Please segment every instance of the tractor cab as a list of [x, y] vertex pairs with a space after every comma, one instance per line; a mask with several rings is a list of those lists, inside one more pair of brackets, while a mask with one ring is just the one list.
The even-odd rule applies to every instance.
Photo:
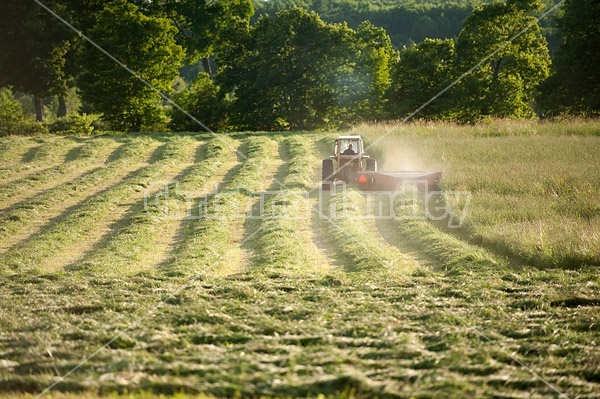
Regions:
[[333, 150], [333, 155], [329, 155], [329, 159], [323, 160], [322, 170], [323, 178], [323, 189], [329, 189], [333, 183], [337, 180], [348, 182], [355, 182], [359, 171], [366, 170], [376, 170], [376, 161], [364, 153], [364, 142], [360, 136], [339, 136], [335, 141]]
[[336, 158], [339, 156], [347, 157], [345, 156], [356, 156], [358, 155], [362, 157], [363, 153], [364, 153], [363, 142], [360, 136], [341, 136], [336, 139], [334, 149], [334, 155], [329, 158]]

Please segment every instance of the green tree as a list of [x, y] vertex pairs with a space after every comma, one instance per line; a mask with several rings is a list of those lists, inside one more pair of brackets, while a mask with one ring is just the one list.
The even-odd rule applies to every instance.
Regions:
[[[392, 69], [392, 84], [388, 93], [390, 114], [394, 117], [405, 117], [416, 111], [427, 102], [432, 99], [448, 86], [455, 79], [456, 59], [454, 41], [450, 39], [443, 40], [439, 39], [426, 39], [421, 43], [401, 50], [397, 61]], [[419, 112], [416, 116], [431, 119], [448, 119], [454, 116], [452, 108], [453, 100], [452, 91], [445, 93]]]
[[467, 71], [493, 53], [488, 60], [459, 83], [457, 96], [463, 101], [459, 110], [462, 119], [471, 120], [484, 116], [505, 117], [530, 117], [534, 115], [534, 94], [537, 87], [549, 74], [550, 59], [547, 44], [534, 17], [529, 14], [539, 9], [542, 4], [537, 0], [509, 0], [506, 4], [502, 3], [489, 4], [477, 9], [465, 22], [457, 41], [456, 48], [458, 59], [458, 66], [461, 71]]
[[372, 117], [380, 111], [379, 103], [389, 83], [388, 63], [393, 51], [390, 40], [383, 30], [365, 22], [357, 32], [344, 24], [327, 24], [315, 13], [299, 8], [293, 8], [271, 16], [265, 15], [252, 27], [245, 30], [242, 25], [237, 31], [237, 41], [221, 56], [222, 66], [218, 78], [223, 93], [229, 93], [234, 97], [229, 111], [232, 122], [239, 128], [264, 130], [301, 129], [319, 129], [337, 126], [357, 119]]
[[0, 136], [39, 133], [47, 130], [40, 124], [26, 118], [23, 112], [22, 105], [15, 99], [14, 99], [12, 91], [8, 88], [0, 88]]
[[[224, 103], [218, 99], [219, 88], [213, 82], [207, 73], [201, 72], [188, 88], [172, 97], [174, 101], [189, 113], [208, 126], [214, 131], [223, 130], [227, 127], [225, 118]], [[173, 131], [204, 131], [203, 127], [199, 125], [178, 109], [173, 108], [170, 113], [171, 119], [169, 126]]]
[[[53, 95], [64, 96], [69, 86], [69, 79], [65, 70], [67, 55], [73, 44], [73, 34], [45, 10], [33, 3], [16, 0], [3, 0], [0, 4], [0, 68], [0, 86], [12, 86], [16, 90], [33, 95], [37, 120], [43, 122], [45, 118], [43, 106], [43, 98]], [[64, 9], [57, 1], [47, 1], [48, 5], [60, 11]]]
[[600, 115], [600, 48], [600, 2], [593, 0], [566, 0], [564, 6], [564, 15], [558, 19], [558, 25], [564, 37], [564, 43], [559, 49], [553, 64], [553, 74], [542, 84], [538, 101], [543, 111], [550, 116], [564, 113], [569, 114]]
[[150, 9], [169, 18], [177, 28], [177, 33], [176, 37], [179, 44], [183, 46], [186, 51], [188, 63], [195, 63], [200, 57], [203, 62], [204, 70], [212, 77], [212, 71], [208, 57], [218, 52], [222, 40], [227, 40], [227, 33], [232, 25], [240, 21], [249, 21], [254, 12], [252, 0], [237, 0], [219, 1], [209, 0], [191, 1], [169, 0], [158, 0], [150, 3]]
[[350, 75], [354, 77], [354, 83], [345, 87], [340, 94], [351, 93], [346, 95], [350, 100], [346, 106], [347, 111], [345, 116], [349, 121], [370, 120], [385, 118], [386, 93], [391, 83], [390, 69], [396, 54], [390, 39], [385, 30], [366, 21], [360, 25], [354, 36], [353, 44], [351, 48], [348, 64], [352, 66]]
[[426, 38], [430, 38], [435, 37], [438, 31], [438, 25], [430, 16], [425, 15], [418, 18], [415, 22], [412, 29], [411, 34], [411, 38], [415, 41], [421, 41]]
[[[95, 26], [89, 30], [89, 37], [155, 88], [167, 94], [175, 78], [184, 55], [183, 49], [176, 43], [174, 37], [176, 30], [168, 19], [143, 15], [135, 5], [128, 3], [124, 0], [118, 0], [108, 4], [98, 16]], [[78, 80], [83, 102], [95, 112], [102, 113], [104, 119], [110, 123], [112, 128], [125, 131], [139, 131], [155, 128], [165, 121], [161, 106], [161, 99], [157, 93], [93, 46], [87, 45], [82, 52], [82, 72]]]
[[278, 13], [275, 17], [264, 16], [249, 32], [250, 38], [234, 54], [241, 54], [244, 58], [236, 60], [230, 59], [224, 63], [232, 67], [223, 71], [222, 86], [225, 91], [235, 93], [235, 98], [231, 110], [231, 119], [242, 128], [257, 130], [308, 129], [321, 128], [332, 123], [338, 115], [335, 92], [335, 85], [340, 83], [338, 78], [348, 66], [346, 62], [348, 46], [352, 36], [352, 30], [342, 25], [329, 25], [320, 19], [316, 13], [310, 13], [298, 7]]

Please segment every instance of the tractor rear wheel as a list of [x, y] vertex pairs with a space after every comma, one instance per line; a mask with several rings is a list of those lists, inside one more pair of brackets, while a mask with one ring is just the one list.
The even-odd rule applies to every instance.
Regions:
[[366, 161], [366, 171], [377, 171], [377, 162], [375, 159], [371, 158], [367, 158]]
[[334, 178], [333, 173], [334, 175], [333, 164], [333, 160], [330, 159], [326, 159], [322, 161], [322, 189], [325, 190], [329, 190], [331, 189], [331, 185], [333, 182]]

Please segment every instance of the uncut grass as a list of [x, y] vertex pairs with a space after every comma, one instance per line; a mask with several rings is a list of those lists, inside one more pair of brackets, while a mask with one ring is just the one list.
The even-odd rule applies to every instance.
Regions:
[[109, 139], [97, 138], [92, 140], [88, 140], [82, 145], [73, 147], [66, 156], [63, 162], [58, 165], [38, 171], [33, 171], [26, 176], [5, 184], [0, 185], [0, 203], [2, 208], [8, 207], [22, 199], [51, 188], [61, 183], [68, 182], [104, 163], [110, 152], [114, 150], [114, 141]]
[[[163, 147], [159, 159], [154, 163], [131, 172], [124, 180], [86, 199], [55, 220], [30, 238], [23, 242], [18, 243], [0, 256], [5, 270], [15, 270], [28, 269], [46, 272], [56, 271], [64, 263], [69, 263], [69, 259], [78, 254], [88, 244], [88, 239], [94, 239], [97, 234], [102, 234], [102, 228], [122, 212], [122, 203], [130, 200], [137, 195], [141, 196], [146, 188], [157, 181], [163, 180], [173, 169], [177, 169], [180, 162], [194, 150], [193, 139], [182, 137], [172, 137]], [[110, 264], [103, 267], [110, 269]]]
[[[151, 150], [156, 150], [159, 142], [144, 136], [143, 138], [119, 139], [125, 142], [112, 152], [105, 165], [97, 167], [67, 182], [60, 184], [15, 204], [5, 209], [0, 216], [1, 225], [0, 230], [0, 247], [7, 248], [32, 234], [39, 228], [68, 208], [104, 189], [121, 180], [130, 169], [141, 167], [143, 163], [147, 162]], [[101, 140], [97, 143], [104, 143], [109, 149], [114, 145]], [[79, 155], [85, 155], [87, 151], [82, 151]]]
[[570, 122], [541, 124], [508, 122], [480, 126], [466, 127], [441, 124], [420, 124], [399, 126], [386, 135], [387, 128], [383, 126], [363, 126], [361, 131], [374, 145], [385, 170], [401, 170], [444, 169], [443, 186], [446, 191], [470, 192], [473, 196], [468, 208], [466, 222], [461, 232], [474, 242], [485, 245], [507, 255], [518, 257], [529, 263], [541, 266], [577, 267], [600, 264], [600, 204], [597, 199], [597, 193], [600, 188], [600, 170], [597, 154], [600, 149], [599, 124], [593, 121], [572, 121]]
[[215, 173], [229, 162], [235, 150], [235, 141], [225, 137], [210, 140], [199, 148], [200, 160], [186, 169], [169, 184], [156, 191], [134, 204], [116, 228], [114, 234], [110, 234], [94, 246], [83, 259], [76, 261], [73, 265], [80, 265], [85, 269], [103, 269], [102, 265], [112, 265], [114, 269], [109, 272], [115, 275], [128, 274], [156, 267], [163, 259], [171, 241], [179, 239], [175, 235], [179, 223], [193, 217], [192, 206], [201, 194], [211, 192], [216, 186], [214, 179]]
[[[175, 255], [166, 261], [161, 269], [168, 275], [192, 275], [200, 279], [221, 276], [240, 271], [241, 263], [245, 262], [242, 246], [244, 222], [254, 200], [250, 194], [266, 189], [264, 182], [269, 180], [278, 144], [266, 136], [258, 136], [245, 139], [245, 153], [242, 163], [236, 167], [233, 163], [228, 174], [229, 179], [221, 184], [216, 194], [207, 196], [198, 206], [200, 211], [199, 218], [187, 223], [182, 233], [181, 242], [175, 246]], [[239, 147], [238, 152], [243, 150]]]
[[311, 214], [310, 191], [314, 189], [315, 184], [314, 173], [314, 164], [318, 162], [314, 149], [313, 137], [296, 135], [282, 140], [281, 148], [282, 157], [287, 161], [281, 167], [281, 172], [257, 214], [260, 220], [260, 226], [253, 226], [259, 230], [255, 242], [254, 269], [268, 274], [272, 273], [293, 275], [330, 272], [329, 262], [314, 243], [311, 237]]

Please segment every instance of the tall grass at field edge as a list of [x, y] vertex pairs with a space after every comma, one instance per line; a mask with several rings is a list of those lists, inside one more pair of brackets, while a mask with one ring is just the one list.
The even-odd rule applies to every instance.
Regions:
[[424, 121], [413, 121], [406, 123], [399, 121], [395, 123], [390, 121], [365, 123], [357, 125], [348, 130], [346, 134], [362, 135], [364, 139], [379, 138], [383, 136], [401, 136], [424, 137], [442, 135], [453, 137], [513, 137], [548, 136], [600, 136], [600, 119], [586, 119], [570, 118], [562, 120], [545, 120], [493, 119], [473, 125], [439, 121], [432, 122]]
[[[420, 170], [443, 169], [442, 187], [449, 195], [450, 204], [456, 211], [467, 214], [462, 229], [446, 229], [445, 232], [476, 245], [482, 245], [501, 255], [518, 259], [519, 263], [542, 267], [559, 267], [572, 269], [600, 265], [600, 203], [597, 196], [600, 191], [600, 120], [570, 120], [565, 122], [496, 121], [486, 125], [462, 126], [440, 123], [418, 123], [394, 126], [384, 125], [365, 125], [355, 128], [355, 133], [360, 133], [374, 146], [370, 151], [377, 156], [382, 170]], [[468, 205], [463, 198], [467, 194], [471, 196]], [[453, 199], [454, 192], [460, 194]]]

